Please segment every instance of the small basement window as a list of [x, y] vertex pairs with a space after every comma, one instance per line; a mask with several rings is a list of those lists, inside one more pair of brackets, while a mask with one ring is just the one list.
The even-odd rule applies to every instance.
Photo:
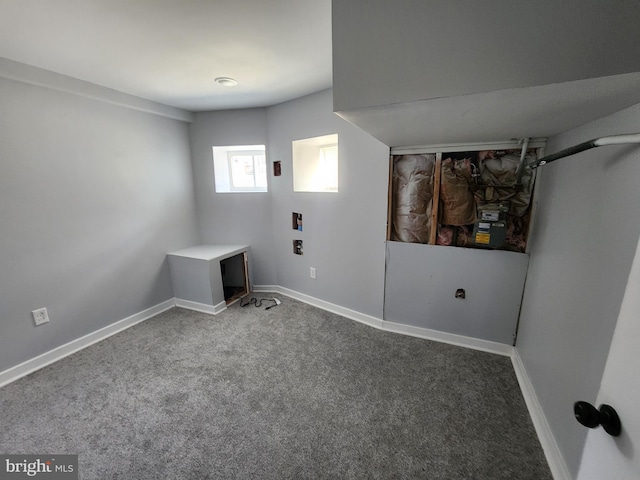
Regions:
[[251, 192], [267, 192], [267, 174], [265, 145], [250, 145], [248, 146], [213, 146], [213, 151], [215, 190], [218, 193]]
[[338, 134], [322, 136], [292, 141], [294, 192], [338, 192]]

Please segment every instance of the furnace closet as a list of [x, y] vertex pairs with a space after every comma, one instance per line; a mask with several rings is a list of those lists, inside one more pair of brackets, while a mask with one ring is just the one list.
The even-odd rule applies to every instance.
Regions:
[[[515, 339], [520, 304], [528, 263], [528, 239], [532, 230], [535, 205], [536, 172], [526, 167], [542, 155], [543, 140], [528, 140], [477, 145], [464, 144], [447, 146], [396, 148], [391, 149], [389, 190], [384, 313], [386, 321], [399, 323], [511, 345]], [[460, 288], [465, 291], [465, 298], [455, 297]]]

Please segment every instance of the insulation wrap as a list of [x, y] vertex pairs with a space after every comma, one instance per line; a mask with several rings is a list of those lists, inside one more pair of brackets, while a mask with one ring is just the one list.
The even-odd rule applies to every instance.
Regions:
[[428, 243], [431, 226], [431, 216], [433, 205], [433, 179], [435, 168], [435, 154], [426, 154], [422, 155], [402, 155], [393, 157], [393, 173], [392, 180], [393, 184], [392, 211], [392, 240], [415, 243]]

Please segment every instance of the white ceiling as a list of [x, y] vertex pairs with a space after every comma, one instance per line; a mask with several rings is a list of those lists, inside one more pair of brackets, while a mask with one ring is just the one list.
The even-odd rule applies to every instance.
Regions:
[[[522, 136], [551, 136], [640, 101], [640, 62], [635, 54], [640, 36], [636, 24], [640, 8], [635, 0], [624, 1], [615, 9], [601, 9], [607, 0], [541, 1], [523, 4], [509, 0], [490, 0], [466, 16], [469, 0], [450, 0], [444, 3], [415, 0], [335, 0], [335, 21], [332, 27], [332, 0], [0, 0], [0, 65], [9, 79], [18, 67], [6, 58], [191, 112], [269, 106], [332, 87], [332, 29], [338, 44], [334, 51], [336, 66], [335, 104], [339, 114], [390, 146], [455, 142], [493, 141]], [[218, 76], [234, 77], [240, 84], [230, 89], [213, 82]], [[469, 36], [450, 33], [473, 31]]]
[[[366, 131], [374, 137], [389, 146], [407, 146], [455, 143], [471, 143], [497, 141], [527, 137], [550, 137], [569, 130], [592, 120], [606, 116], [640, 102], [640, 72], [518, 89], [508, 89], [490, 92], [394, 104], [376, 107], [337, 112], [342, 117]], [[628, 130], [619, 131], [618, 134], [635, 133], [638, 127], [630, 126]]]
[[[331, 87], [331, 0], [0, 0], [0, 57], [31, 65], [168, 105], [192, 111], [268, 106]], [[213, 80], [220, 76], [234, 77], [240, 84], [232, 88], [218, 86]]]
[[[640, 28], [640, 2], [636, 0], [537, 0], [528, 2], [508, 0], [450, 0], [444, 1], [400, 0], [333, 0], [333, 19], [334, 111], [389, 146], [400, 146], [503, 141], [513, 137], [550, 137], [640, 102]], [[638, 127], [632, 125], [619, 133], [633, 133]]]

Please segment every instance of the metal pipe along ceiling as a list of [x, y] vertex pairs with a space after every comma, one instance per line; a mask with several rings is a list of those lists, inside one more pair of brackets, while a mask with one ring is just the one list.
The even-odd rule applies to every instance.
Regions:
[[640, 143], [640, 133], [634, 134], [627, 134], [603, 137], [594, 139], [562, 150], [558, 152], [544, 157], [528, 165], [529, 168], [534, 169], [561, 158], [575, 154], [593, 148], [607, 145], [630, 144]]

